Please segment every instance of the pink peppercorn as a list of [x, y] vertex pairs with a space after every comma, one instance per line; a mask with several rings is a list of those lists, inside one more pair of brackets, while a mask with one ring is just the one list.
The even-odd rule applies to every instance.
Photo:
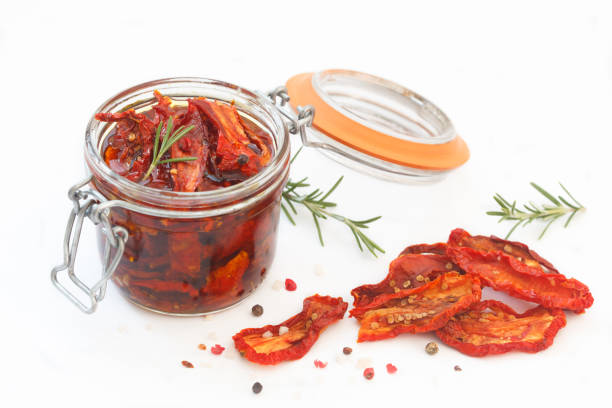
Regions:
[[366, 368], [363, 373], [363, 375], [367, 380], [371, 380], [374, 376], [374, 369], [372, 368]]
[[287, 291], [295, 291], [297, 287], [296, 283], [291, 279], [287, 278], [285, 281], [285, 287]]
[[386, 366], [387, 372], [390, 374], [395, 374], [393, 373], [397, 372], [397, 367], [390, 363], [389, 362]]
[[217, 344], [210, 349], [213, 354], [218, 355], [222, 354], [225, 349], [224, 347], [223, 347], [218, 344]]
[[321, 360], [314, 360], [314, 364], [316, 368], [324, 368], [326, 367], [328, 363], [320, 361]]

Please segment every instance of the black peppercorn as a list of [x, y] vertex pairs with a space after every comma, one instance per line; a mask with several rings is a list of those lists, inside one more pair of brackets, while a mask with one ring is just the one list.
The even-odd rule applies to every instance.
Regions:
[[244, 154], [240, 154], [238, 157], [237, 162], [239, 165], [243, 165], [249, 162], [249, 157], [248, 156]]
[[262, 315], [263, 313], [263, 308], [261, 305], [257, 304], [252, 307], [252, 314], [257, 317]]
[[262, 391], [263, 387], [261, 383], [257, 382], [255, 382], [252, 387], [252, 389], [253, 393], [258, 394]]

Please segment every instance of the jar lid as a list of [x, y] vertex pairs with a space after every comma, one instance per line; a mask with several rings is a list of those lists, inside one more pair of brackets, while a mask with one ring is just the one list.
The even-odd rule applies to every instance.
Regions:
[[419, 94], [388, 80], [360, 72], [345, 70], [328, 70], [320, 72], [299, 74], [289, 79], [286, 85], [290, 103], [296, 111], [298, 106], [311, 105], [316, 109], [310, 133], [312, 145], [322, 148], [334, 158], [351, 167], [385, 178], [401, 181], [437, 178], [465, 163], [469, 157], [469, 150], [464, 140], [457, 135], [449, 118], [437, 107]]

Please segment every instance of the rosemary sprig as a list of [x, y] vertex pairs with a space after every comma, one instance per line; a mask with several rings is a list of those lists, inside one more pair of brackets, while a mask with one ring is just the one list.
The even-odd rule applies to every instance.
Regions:
[[500, 217], [499, 223], [506, 220], [512, 221], [516, 221], [506, 236], [506, 239], [521, 225], [525, 226], [536, 220], [546, 221], [546, 224], [538, 239], [542, 238], [552, 223], [564, 216], [570, 214], [563, 227], [567, 227], [577, 213], [585, 209], [585, 207], [577, 201], [565, 187], [560, 183], [561, 188], [564, 190], [568, 197], [558, 196], [554, 196], [535, 183], [531, 182], [530, 185], [552, 203], [552, 205], [547, 203], [539, 206], [530, 201], [528, 204], [523, 204], [521, 209], [517, 207], [517, 201], [511, 203], [505, 199], [499, 194], [495, 194], [494, 199], [500, 207], [499, 211], [488, 211], [486, 215], [496, 216]]
[[[369, 224], [381, 218], [380, 216], [364, 220], [356, 220], [345, 217], [330, 211], [330, 208], [337, 206], [337, 203], [327, 200], [343, 180], [343, 175], [335, 183], [326, 193], [318, 188], [317, 188], [307, 194], [299, 194], [297, 190], [303, 188], [311, 186], [307, 182], [308, 178], [305, 177], [297, 181], [288, 181], [283, 191], [282, 196], [284, 201], [281, 205], [282, 210], [292, 224], [297, 225], [291, 213], [297, 214], [297, 210], [295, 204], [299, 204], [305, 207], [311, 213], [317, 232], [319, 241], [323, 247], [324, 243], [319, 219], [323, 220], [331, 218], [341, 222], [348, 226], [355, 238], [359, 249], [363, 252], [364, 245], [373, 256], [378, 257], [376, 252], [385, 253], [385, 251], [367, 236], [362, 230], [368, 228]], [[292, 158], [292, 162], [296, 158], [300, 151]]]
[[173, 120], [171, 116], [166, 123], [166, 130], [162, 137], [163, 122], [161, 120], [156, 130], [153, 149], [153, 158], [150, 166], [149, 167], [142, 180], [143, 181], [147, 179], [158, 165], [167, 163], [182, 162], [197, 160], [197, 157], [189, 156], [176, 158], [162, 159], [164, 155], [170, 148], [174, 144], [195, 127], [193, 126], [189, 126], [187, 127], [181, 126], [172, 133], [173, 127]]

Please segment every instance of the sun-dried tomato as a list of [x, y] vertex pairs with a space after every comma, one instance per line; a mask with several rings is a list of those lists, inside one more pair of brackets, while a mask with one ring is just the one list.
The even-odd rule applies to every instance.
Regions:
[[278, 325], [269, 325], [259, 328], [247, 328], [233, 336], [236, 349], [242, 353], [245, 358], [252, 362], [265, 365], [273, 365], [281, 362], [299, 359], [307, 353], [316, 341], [323, 330], [330, 325], [343, 318], [348, 306], [341, 298], [334, 298], [327, 296], [314, 295], [305, 299], [303, 303], [303, 311]]
[[140, 280], [132, 279], [129, 283], [133, 286], [138, 287], [142, 287], [157, 291], [158, 292], [176, 292], [185, 293], [195, 298], [199, 295], [199, 291], [187, 282], [168, 281], [164, 280], [152, 279], [146, 279]]
[[113, 136], [108, 138], [108, 144], [104, 152], [104, 157], [106, 162], [113, 171], [126, 178], [135, 182], [139, 182], [144, 175], [150, 163], [152, 154], [153, 141], [156, 123], [152, 121], [145, 115], [140, 113], [136, 113], [132, 108], [128, 110], [120, 113], [96, 113], [95, 118], [100, 121], [117, 123]]
[[[215, 157], [216, 167], [223, 178], [243, 180], [256, 174], [265, 166], [270, 158], [269, 150], [264, 157], [260, 148], [252, 149], [249, 145], [253, 144], [244, 126], [246, 122], [242, 120], [235, 106], [202, 98], [196, 98], [189, 101], [194, 105], [213, 123], [218, 132]], [[253, 132], [249, 129], [249, 133], [253, 138]]]
[[419, 244], [410, 246], [404, 249], [399, 255], [412, 254], [429, 254], [446, 255], [446, 249], [447, 243], [436, 243], [434, 244]]
[[468, 275], [461, 275], [456, 272], [449, 272], [418, 288], [401, 291], [397, 293], [381, 295], [365, 306], [352, 309], [350, 314], [361, 322], [358, 338], [358, 342], [380, 340], [394, 337], [402, 333], [418, 333], [432, 331], [444, 326], [452, 316], [466, 309], [474, 303], [479, 301], [481, 294], [480, 281], [476, 276]]
[[247, 251], [241, 251], [226, 264], [210, 273], [207, 278], [207, 285], [202, 289], [205, 293], [209, 293], [215, 295], [221, 295], [230, 293], [238, 288], [243, 275], [249, 265], [249, 257]]
[[493, 300], [486, 300], [474, 305], [466, 311], [452, 318], [443, 328], [439, 329], [436, 333], [443, 342], [457, 349], [467, 355], [479, 357], [491, 354], [500, 354], [515, 350], [524, 352], [533, 353], [546, 349], [551, 345], [556, 334], [566, 323], [564, 312], [560, 309], [549, 309], [539, 306], [520, 314], [501, 302]]
[[376, 297], [385, 294], [397, 293], [401, 290], [415, 288], [422, 286], [444, 273], [454, 270], [457, 271], [458, 267], [450, 261], [446, 255], [430, 254], [425, 255], [417, 254], [406, 254], [400, 256], [391, 262], [388, 274], [384, 280], [377, 284], [362, 285], [352, 290], [351, 294], [354, 298], [353, 306], [362, 307], [373, 301]]
[[479, 276], [483, 284], [507, 293], [518, 298], [536, 303], [546, 307], [567, 309], [580, 312], [592, 305], [593, 298], [587, 286], [575, 279], [569, 279], [557, 272], [551, 264], [540, 257], [525, 245], [502, 240], [498, 238], [489, 238], [481, 236], [472, 237], [465, 230], [457, 229], [450, 234], [447, 251], [450, 257], [465, 271]]
[[490, 252], [500, 251], [504, 253], [529, 267], [532, 267], [544, 272], [558, 273], [558, 270], [548, 261], [529, 248], [528, 246], [520, 242], [504, 240], [495, 236], [485, 237], [487, 236], [472, 236], [464, 230], [458, 228], [452, 231], [449, 238], [448, 245], [455, 247], [469, 247], [479, 251]]
[[179, 159], [185, 157], [195, 157], [195, 160], [175, 163], [172, 164], [172, 168], [176, 171], [171, 172], [174, 185], [174, 191], [187, 192], [194, 192], [198, 187], [207, 169], [207, 159], [209, 155], [211, 136], [206, 121], [195, 104], [189, 103], [187, 110], [178, 121], [177, 125], [177, 129], [181, 126], [187, 127], [192, 126], [194, 127], [182, 138], [171, 146], [171, 159]]

